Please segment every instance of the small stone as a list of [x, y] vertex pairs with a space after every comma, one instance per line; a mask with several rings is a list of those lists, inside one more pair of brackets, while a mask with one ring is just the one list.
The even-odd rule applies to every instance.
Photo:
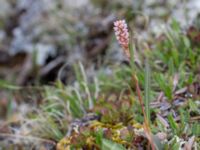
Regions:
[[167, 134], [163, 132], [160, 132], [155, 135], [161, 140], [165, 140], [167, 138]]

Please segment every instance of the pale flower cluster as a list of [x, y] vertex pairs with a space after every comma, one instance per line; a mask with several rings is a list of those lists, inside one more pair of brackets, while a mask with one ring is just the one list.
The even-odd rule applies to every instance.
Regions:
[[125, 20], [117, 20], [119, 21], [115, 21], [114, 24], [114, 29], [116, 37], [119, 43], [123, 49], [126, 56], [129, 57], [130, 57], [129, 48], [129, 34], [127, 24]]

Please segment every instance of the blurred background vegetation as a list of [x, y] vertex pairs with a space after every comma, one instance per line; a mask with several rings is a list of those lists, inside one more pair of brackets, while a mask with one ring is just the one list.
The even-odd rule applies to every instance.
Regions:
[[49, 0], [0, 0], [0, 78], [9, 82], [19, 85], [48, 84], [54, 81], [58, 76], [58, 71], [63, 68], [58, 77], [65, 83], [70, 83], [74, 81], [72, 69], [73, 64], [80, 60], [84, 64], [89, 76], [93, 76], [96, 70], [103, 67], [106, 71], [109, 64], [116, 64], [125, 61], [113, 36], [112, 26], [114, 20], [123, 18], [127, 20], [132, 31], [137, 34], [138, 42], [145, 40], [150, 44], [153, 42], [151, 36], [158, 37], [162, 32], [162, 27], [171, 21], [173, 18], [179, 21], [182, 28], [187, 27], [195, 21], [198, 25], [198, 16], [200, 5], [198, 0], [167, 0], [169, 1], [161, 0], [156, 1], [152, 0], [128, 0], [124, 1], [118, 0], [109, 1], [101, 0]]

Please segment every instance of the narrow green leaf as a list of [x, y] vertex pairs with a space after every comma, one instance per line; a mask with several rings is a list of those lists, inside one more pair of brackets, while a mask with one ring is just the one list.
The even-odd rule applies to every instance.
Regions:
[[148, 121], [150, 122], [150, 68], [147, 57], [146, 59], [145, 64], [145, 110]]
[[122, 145], [114, 142], [110, 140], [104, 139], [102, 141], [102, 150], [126, 150]]
[[178, 127], [171, 113], [169, 116], [168, 114], [168, 120], [170, 125], [172, 129], [174, 134], [177, 134], [178, 132]]

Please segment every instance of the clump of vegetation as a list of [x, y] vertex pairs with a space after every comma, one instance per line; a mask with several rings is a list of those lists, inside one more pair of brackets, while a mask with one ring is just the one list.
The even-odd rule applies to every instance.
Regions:
[[[125, 53], [130, 60], [129, 64], [118, 66], [113, 70], [112, 75], [102, 74], [100, 70], [96, 77], [89, 82], [85, 72], [81, 63], [75, 67], [77, 81], [71, 86], [65, 86], [59, 81], [52, 87], [46, 87], [44, 95], [45, 100], [41, 105], [41, 111], [36, 115], [31, 116], [29, 119], [34, 118], [39, 125], [34, 127], [34, 135], [43, 138], [50, 139], [57, 142], [57, 149], [63, 150], [66, 149], [101, 149], [105, 150], [124, 149], [170, 149], [174, 150], [179, 149], [200, 149], [200, 127], [199, 123], [200, 107], [199, 101], [200, 95], [199, 73], [198, 72], [199, 66], [198, 62], [200, 58], [200, 51], [198, 45], [193, 44], [193, 39], [186, 34], [182, 33], [178, 23], [174, 20], [171, 27], [157, 39], [154, 47], [138, 50], [139, 54], [140, 63], [134, 59], [136, 50], [133, 41], [129, 41], [119, 37], [116, 39], [120, 40]], [[116, 33], [117, 36], [123, 36], [123, 33]], [[126, 38], [129, 38], [126, 33]]]

